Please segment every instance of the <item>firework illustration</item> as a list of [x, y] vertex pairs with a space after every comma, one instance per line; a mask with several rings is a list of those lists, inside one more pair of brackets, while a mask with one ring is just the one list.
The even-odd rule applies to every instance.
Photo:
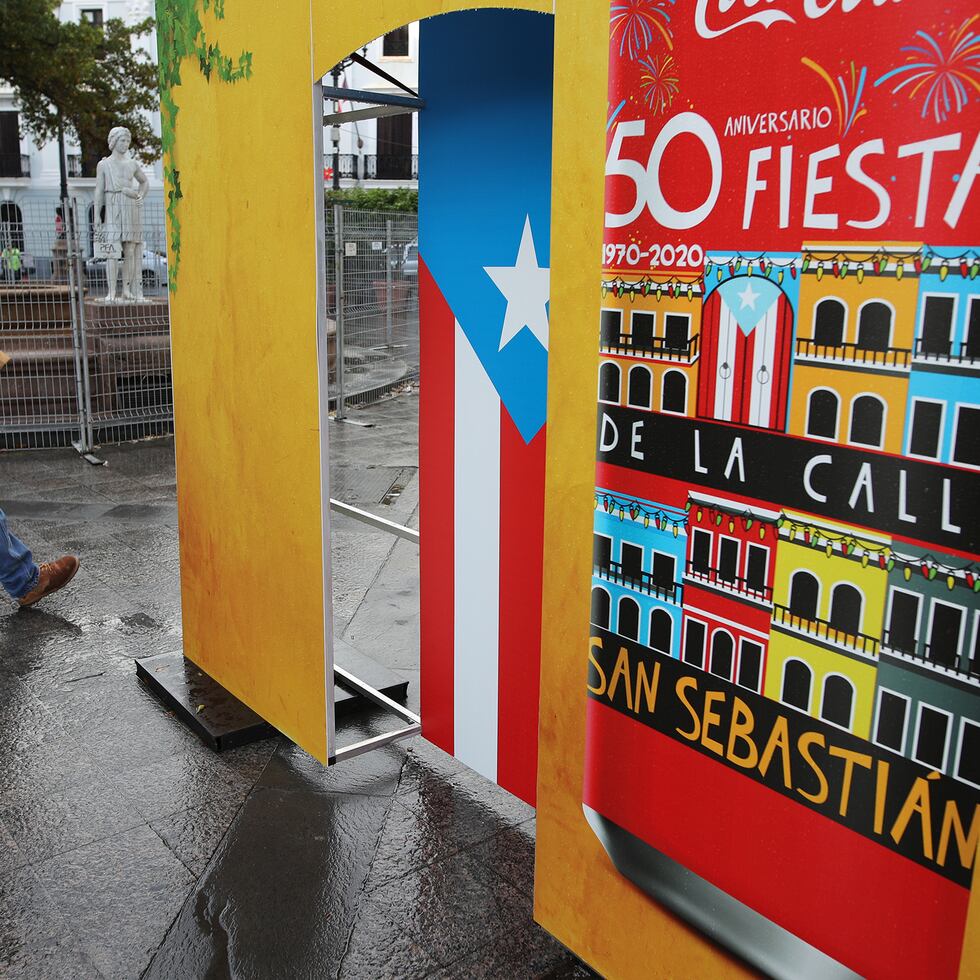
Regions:
[[952, 113], [960, 113], [970, 100], [972, 90], [980, 94], [980, 36], [972, 29], [979, 15], [975, 15], [956, 28], [950, 29], [943, 43], [924, 31], [916, 31], [917, 42], [901, 48], [906, 57], [905, 63], [884, 74], [874, 82], [875, 88], [893, 80], [892, 95], [906, 89], [909, 100], [923, 96], [921, 117], [925, 119], [930, 114], [937, 123], [945, 122]]
[[862, 102], [867, 76], [867, 67], [857, 68], [852, 60], [848, 68], [834, 80], [824, 68], [807, 57], [802, 57], [801, 62], [816, 73], [827, 84], [837, 110], [840, 136], [845, 136], [858, 118], [868, 114]]
[[664, 113], [670, 106], [679, 89], [679, 80], [676, 63], [672, 55], [654, 56], [639, 59], [638, 63], [643, 70], [640, 79], [640, 84], [644, 100], [652, 109], [654, 113]]
[[611, 7], [611, 37], [614, 41], [619, 34], [619, 56], [627, 55], [630, 60], [635, 60], [647, 51], [656, 36], [661, 37], [670, 51], [673, 47], [670, 10], [677, 0], [615, 0]]

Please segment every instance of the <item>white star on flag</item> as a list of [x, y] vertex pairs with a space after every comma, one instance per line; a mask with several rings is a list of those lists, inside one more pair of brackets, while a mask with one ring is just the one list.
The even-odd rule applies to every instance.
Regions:
[[502, 350], [526, 325], [546, 350], [549, 342], [549, 327], [547, 306], [550, 294], [550, 269], [538, 267], [529, 216], [526, 217], [516, 262], [513, 267], [484, 267], [484, 270], [507, 300], [507, 305], [498, 350]]
[[749, 308], [755, 311], [755, 304], [758, 299], [760, 294], [752, 290], [751, 283], [747, 282], [744, 290], [737, 294], [741, 302], [741, 309]]

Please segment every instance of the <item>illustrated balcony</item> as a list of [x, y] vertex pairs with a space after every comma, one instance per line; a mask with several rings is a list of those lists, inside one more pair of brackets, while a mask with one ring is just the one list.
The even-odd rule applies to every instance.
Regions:
[[915, 347], [914, 361], [918, 362], [944, 364], [955, 364], [980, 367], [980, 338], [975, 339], [971, 337], [966, 342], [956, 342], [924, 337], [917, 337]]
[[774, 603], [773, 610], [773, 622], [798, 632], [853, 650], [866, 656], [877, 656], [880, 644], [879, 638], [858, 632], [852, 632], [823, 619], [806, 617], [792, 611], [789, 607]]
[[736, 594], [763, 603], [770, 604], [772, 599], [772, 588], [757, 581], [751, 581], [739, 576], [730, 576], [713, 567], [696, 567], [692, 561], [688, 561], [686, 565], [686, 576], [696, 582]]
[[889, 347], [885, 348], [871, 348], [852, 343], [826, 343], [808, 338], [797, 338], [796, 343], [796, 359], [801, 360], [810, 360], [823, 363], [827, 362], [879, 369], [909, 370], [912, 354], [911, 349]]
[[639, 592], [662, 599], [672, 603], [681, 604], [682, 588], [678, 583], [671, 582], [667, 583], [655, 581], [651, 573], [643, 571], [624, 571], [621, 563], [611, 561], [606, 564], [594, 564], [594, 574], [600, 578]]
[[30, 166], [30, 158], [28, 154], [23, 154], [19, 153], [0, 153], [0, 178], [27, 178], [31, 177]]
[[637, 339], [633, 335], [620, 333], [617, 338], [610, 337], [600, 338], [600, 350], [604, 353], [609, 353], [673, 361], [684, 363], [691, 363], [698, 357], [700, 345], [699, 334], [696, 334], [684, 342], [661, 337]]
[[921, 664], [946, 675], [967, 679], [980, 683], [980, 659], [970, 660], [966, 670], [961, 664], [958, 650], [948, 644], [934, 650], [932, 645], [887, 629], [883, 631], [882, 650], [895, 658], [914, 663]]

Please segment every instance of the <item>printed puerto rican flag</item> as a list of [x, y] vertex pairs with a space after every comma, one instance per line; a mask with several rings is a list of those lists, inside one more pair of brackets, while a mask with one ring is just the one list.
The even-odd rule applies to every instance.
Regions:
[[778, 285], [763, 276], [744, 275], [731, 278], [720, 285], [705, 299], [702, 318], [702, 356], [697, 411], [698, 416], [781, 431], [785, 431], [789, 386], [793, 320], [793, 311], [788, 297]]
[[[421, 699], [423, 735], [477, 771], [532, 804], [535, 800], [540, 646], [549, 281], [552, 36], [551, 18], [526, 12], [497, 10], [456, 13], [426, 20], [420, 26], [421, 95], [427, 105], [420, 115], [420, 245], [421, 393], [420, 397], [421, 545]], [[499, 51], [520, 71], [499, 72]]]

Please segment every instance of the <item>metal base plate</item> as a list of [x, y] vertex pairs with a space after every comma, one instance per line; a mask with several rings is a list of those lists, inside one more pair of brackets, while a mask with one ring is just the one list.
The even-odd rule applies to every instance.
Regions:
[[[174, 652], [136, 660], [137, 675], [153, 694], [160, 700], [209, 747], [218, 752], [270, 737], [277, 733], [274, 728], [179, 652]], [[340, 640], [335, 640], [336, 663], [394, 701], [403, 701], [407, 695], [408, 681]], [[337, 715], [368, 706], [371, 702], [362, 695], [335, 684], [335, 706]]]

